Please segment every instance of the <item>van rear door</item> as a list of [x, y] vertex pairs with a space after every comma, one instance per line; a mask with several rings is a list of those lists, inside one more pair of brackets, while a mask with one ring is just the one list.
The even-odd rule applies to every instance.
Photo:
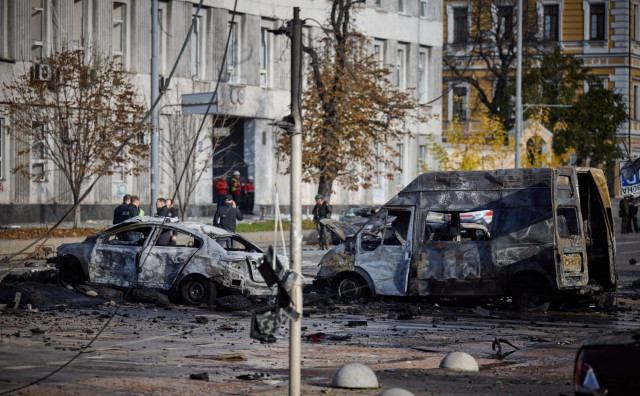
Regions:
[[555, 172], [554, 189], [554, 218], [556, 242], [556, 276], [558, 289], [567, 289], [584, 286], [588, 283], [588, 271], [585, 238], [580, 207], [580, 201], [577, 183], [577, 176], [575, 168], [557, 168]]

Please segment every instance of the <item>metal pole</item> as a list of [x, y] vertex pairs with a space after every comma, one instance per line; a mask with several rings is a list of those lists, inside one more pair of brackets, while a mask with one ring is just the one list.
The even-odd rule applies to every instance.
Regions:
[[[150, 156], [150, 196], [151, 200], [149, 210], [149, 215], [155, 214], [155, 202], [158, 197], [158, 191], [157, 193], [159, 168], [158, 155], [158, 137], [159, 111], [157, 105], [151, 116], [151, 123], [152, 127], [150, 147], [151, 151]], [[151, 97], [151, 104], [155, 103], [159, 95], [159, 76], [157, 62], [159, 49], [158, 32], [158, 0], [152, 0], [152, 27], [151, 31], [152, 41], [151, 71], [150, 75]]]
[[515, 168], [521, 168], [521, 148], [522, 126], [522, 120], [523, 116], [522, 109], [522, 32], [523, 34], [522, 25], [522, 0], [518, 0], [517, 7], [517, 54], [516, 87], [516, 116], [515, 157]]
[[[300, 7], [293, 7], [292, 34], [291, 67], [291, 108], [294, 121], [294, 126], [291, 132], [291, 219], [290, 246], [291, 268], [295, 273], [301, 274], [302, 210], [301, 202], [302, 156], [302, 125], [301, 100], [302, 30], [302, 22], [299, 17]], [[290, 346], [289, 361], [290, 371], [289, 396], [300, 396], [300, 369], [301, 365], [300, 358], [301, 321], [303, 308], [302, 301], [302, 289], [300, 281], [295, 283], [293, 290], [293, 308], [300, 313], [298, 319], [290, 321]]]

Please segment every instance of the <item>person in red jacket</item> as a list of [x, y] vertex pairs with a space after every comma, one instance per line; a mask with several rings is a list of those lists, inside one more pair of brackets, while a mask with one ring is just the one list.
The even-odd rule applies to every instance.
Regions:
[[225, 182], [224, 177], [219, 177], [216, 182], [216, 186], [215, 186], [218, 197], [217, 200], [217, 206], [220, 207], [224, 205], [224, 201], [227, 194], [228, 189], [228, 185], [226, 181]]
[[243, 184], [243, 189], [245, 201], [245, 212], [249, 214], [253, 215], [254, 204], [255, 192], [255, 186], [253, 177], [249, 175], [247, 182]]

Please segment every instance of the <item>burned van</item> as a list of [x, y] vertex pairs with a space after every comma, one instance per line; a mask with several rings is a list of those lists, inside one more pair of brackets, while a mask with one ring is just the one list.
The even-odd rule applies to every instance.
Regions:
[[[344, 241], [322, 257], [315, 284], [329, 287], [343, 298], [356, 299], [366, 295], [459, 297], [464, 296], [512, 296], [516, 306], [524, 310], [546, 309], [552, 300], [579, 296], [610, 295], [617, 283], [614, 264], [615, 242], [611, 204], [604, 175], [602, 170], [591, 168], [557, 167], [553, 168], [431, 172], [421, 175], [388, 202], [360, 228], [328, 220], [326, 226]], [[476, 218], [477, 222], [465, 220]]]

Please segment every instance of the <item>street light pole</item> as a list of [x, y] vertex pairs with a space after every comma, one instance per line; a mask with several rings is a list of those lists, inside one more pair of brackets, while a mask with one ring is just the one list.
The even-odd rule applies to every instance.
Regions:
[[[294, 122], [294, 127], [290, 130], [291, 136], [291, 220], [290, 243], [291, 268], [297, 275], [301, 273], [302, 212], [301, 200], [302, 158], [302, 124], [301, 101], [302, 41], [302, 21], [299, 16], [300, 7], [293, 7], [291, 66], [291, 109]], [[296, 319], [290, 319], [290, 340], [289, 363], [290, 369], [289, 396], [300, 395], [301, 365], [300, 358], [301, 321], [303, 308], [302, 301], [302, 286], [299, 278], [293, 287], [292, 296], [294, 310], [300, 314]]]
[[521, 168], [521, 148], [522, 126], [522, 120], [523, 116], [522, 107], [522, 36], [523, 32], [522, 27], [522, 0], [518, 0], [517, 5], [517, 54], [516, 87], [516, 129], [515, 144], [516, 148], [515, 155], [515, 161], [514, 168]]
[[[158, 138], [159, 110], [156, 105], [152, 112], [151, 119], [152, 131], [150, 145], [150, 197], [151, 199], [149, 211], [149, 215], [153, 215], [156, 209], [155, 202], [158, 196], [157, 187], [158, 189], [158, 174], [159, 170], [158, 151]], [[159, 95], [159, 76], [157, 62], [159, 49], [158, 32], [158, 0], [152, 0], [152, 25], [151, 32], [152, 40], [151, 71], [150, 75], [151, 97], [151, 104], [156, 103]]]

